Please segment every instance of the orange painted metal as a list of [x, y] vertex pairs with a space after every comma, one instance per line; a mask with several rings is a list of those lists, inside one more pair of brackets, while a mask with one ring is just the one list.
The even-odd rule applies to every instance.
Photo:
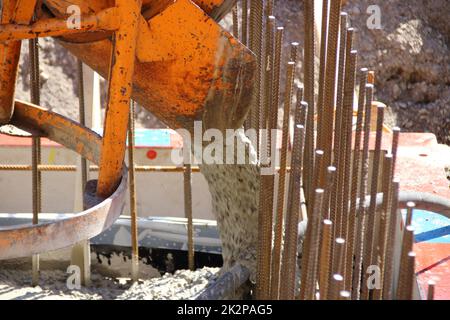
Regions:
[[[0, 45], [0, 124], [4, 124], [9, 121], [13, 112], [13, 102], [15, 90], [15, 86], [19, 60], [21, 43], [20, 41], [11, 41], [9, 42], [1, 42]], [[37, 0], [4, 0], [2, 14], [0, 23], [5, 24], [13, 22], [19, 24], [28, 24], [32, 17]], [[14, 10], [19, 7], [21, 9]]]
[[132, 80], [135, 64], [135, 54], [138, 30], [138, 25], [141, 8], [141, 0], [116, 0], [116, 4], [119, 10], [120, 27], [114, 36], [111, 56], [108, 97], [103, 134], [102, 147], [99, 176], [97, 188], [97, 195], [105, 198], [112, 194], [120, 182], [123, 162], [125, 155], [127, 131], [129, 122], [130, 102], [132, 87]]
[[[124, 205], [127, 186], [127, 171], [125, 166], [122, 172], [120, 185], [109, 198], [103, 200], [95, 197], [95, 185], [89, 184], [84, 198], [90, 200], [85, 202], [85, 206], [90, 207], [85, 211], [75, 214], [71, 217], [56, 221], [52, 223], [6, 227], [0, 227], [0, 259], [7, 259], [31, 256], [31, 255], [63, 248], [83, 240], [94, 237], [110, 227], [115, 220], [120, 216]], [[41, 136], [45, 136], [80, 154], [98, 165], [100, 158], [101, 137], [94, 132], [63, 116], [25, 102], [15, 101], [15, 111], [10, 123], [21, 129], [32, 132]]]
[[0, 26], [0, 41], [4, 41], [28, 39], [40, 37], [59, 36], [70, 34], [76, 34], [95, 31], [113, 31], [118, 29], [119, 25], [119, 15], [118, 8], [113, 7], [101, 11], [92, 15], [83, 15], [80, 20], [80, 26], [76, 28], [67, 28], [67, 20], [65, 19], [52, 18], [48, 19], [42, 19], [30, 25], [18, 25], [14, 23]]
[[[255, 57], [251, 51], [225, 31], [198, 7], [188, 0], [179, 0], [147, 22], [140, 20], [137, 51], [138, 61], [134, 72], [132, 98], [162, 120], [172, 128], [184, 128], [193, 131], [194, 121], [204, 121], [204, 127], [214, 127], [220, 129], [235, 129], [241, 127], [251, 105], [255, 67]], [[111, 41], [107, 39], [82, 44], [78, 39], [64, 37], [59, 39], [63, 46], [104, 77], [108, 75], [109, 65], [105, 58], [111, 50]]]

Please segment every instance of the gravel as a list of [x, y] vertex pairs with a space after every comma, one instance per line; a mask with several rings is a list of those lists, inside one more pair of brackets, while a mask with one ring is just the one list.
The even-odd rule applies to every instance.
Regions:
[[[70, 290], [66, 283], [69, 275], [62, 266], [69, 263], [60, 261], [50, 263], [44, 261], [40, 276], [39, 286], [31, 287], [31, 267], [29, 263], [19, 262], [0, 262], [0, 300], [16, 299], [21, 300], [102, 300], [183, 300], [195, 298], [218, 277], [219, 268], [210, 268], [206, 267], [195, 271], [183, 270], [177, 271], [173, 274], [167, 273], [161, 276], [154, 269], [145, 274], [141, 274], [140, 281], [132, 284], [128, 275], [129, 263], [117, 256], [110, 266], [92, 265], [91, 286], [84, 288]], [[145, 267], [141, 265], [141, 272], [145, 271]], [[152, 269], [148, 265], [146, 269]]]

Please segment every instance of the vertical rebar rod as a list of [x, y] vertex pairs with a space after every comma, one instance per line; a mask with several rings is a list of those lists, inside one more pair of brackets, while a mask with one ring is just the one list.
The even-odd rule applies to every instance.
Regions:
[[336, 239], [333, 244], [334, 248], [334, 255], [333, 264], [332, 268], [333, 274], [338, 274], [342, 275], [344, 268], [344, 256], [346, 243], [345, 239], [341, 238], [336, 238]]
[[[300, 299], [303, 300], [307, 299], [309, 293], [307, 283], [309, 275], [310, 265], [314, 262], [312, 262], [310, 257], [311, 243], [311, 239], [313, 235], [311, 234], [313, 229], [312, 222], [315, 216], [316, 210], [315, 203], [312, 207], [311, 205], [307, 208], [308, 212], [308, 226], [306, 230], [305, 239], [303, 245], [303, 249], [301, 265], [301, 282]], [[323, 161], [324, 153], [322, 150], [316, 150], [314, 158], [316, 162], [314, 166], [315, 168], [319, 168]], [[314, 176], [313, 180], [314, 182], [319, 174], [317, 169], [313, 174]], [[324, 193], [324, 189], [318, 189], [323, 191], [320, 192]], [[316, 203], [315, 197], [314, 195], [313, 200]], [[317, 189], [315, 193], [317, 194]]]
[[321, 248], [320, 251], [319, 279], [320, 299], [325, 300], [328, 295], [329, 281], [331, 273], [330, 264], [331, 266], [331, 251], [333, 231], [333, 224], [331, 220], [324, 220], [322, 224]]
[[318, 90], [317, 113], [317, 140], [317, 144], [321, 146], [321, 138], [323, 130], [323, 119], [325, 82], [326, 62], [327, 53], [328, 31], [329, 2], [329, 0], [323, 0], [322, 11], [321, 41], [320, 56], [319, 79]]
[[[345, 127], [343, 131], [345, 141], [344, 162], [344, 171], [342, 205], [342, 213], [340, 219], [341, 237], [348, 239], [349, 217], [350, 193], [351, 172], [352, 148], [352, 134], [353, 112], [353, 108], [355, 85], [357, 54], [356, 50], [349, 52], [347, 57], [348, 63], [346, 63], [346, 73], [344, 89], [344, 104], [343, 102], [345, 120], [344, 118]], [[348, 241], [346, 241], [345, 250], [343, 254], [343, 262], [344, 266], [341, 273], [345, 280], [348, 276], [346, 268], [347, 264], [346, 260], [347, 254]], [[348, 29], [347, 39], [352, 38], [353, 30]], [[350, 288], [345, 288], [345, 290], [350, 290]]]
[[[264, 66], [264, 71], [265, 75], [264, 79], [263, 114], [262, 129], [270, 129], [271, 126], [270, 121], [271, 113], [273, 110], [272, 104], [273, 102], [272, 96], [272, 92], [274, 73], [274, 33], [275, 25], [276, 21], [274, 16], [268, 16], [266, 22], [265, 46], [264, 59], [263, 58]], [[270, 142], [271, 136], [269, 131], [268, 138]], [[265, 134], [265, 131], [262, 132]]]
[[[285, 300], [294, 300], [295, 296], [296, 278], [297, 251], [298, 237], [298, 228], [301, 206], [300, 200], [301, 188], [301, 171], [302, 165], [305, 130], [304, 125], [296, 125], [295, 129], [291, 165], [291, 170], [289, 182], [289, 188], [286, 218], [286, 226], [283, 256], [283, 262], [281, 272], [285, 277], [283, 281], [284, 285], [280, 287], [280, 299]], [[300, 113], [299, 109], [296, 110], [296, 116]]]
[[[263, 193], [260, 194], [259, 221], [259, 232], [258, 238], [259, 243], [257, 263], [257, 276], [256, 295], [258, 298], [269, 299], [271, 290], [271, 283], [270, 279], [271, 275], [271, 256], [273, 216], [275, 181], [275, 173], [261, 176], [260, 189]], [[273, 168], [276, 166], [277, 148], [272, 148], [272, 144], [276, 144], [277, 138], [278, 112], [280, 97], [281, 52], [284, 28], [280, 27], [276, 29], [275, 38], [275, 50], [274, 54], [272, 92], [269, 115], [268, 116], [268, 126], [270, 130], [269, 134], [268, 145], [270, 152], [270, 160]]]
[[323, 206], [321, 210], [322, 216], [321, 218], [326, 219], [330, 219], [330, 209], [329, 202], [331, 194], [332, 193], [336, 178], [336, 174], [337, 168], [333, 166], [329, 166], [331, 167], [328, 167], [328, 176], [326, 188], [324, 197]]
[[138, 219], [135, 174], [135, 160], [134, 156], [135, 136], [135, 101], [130, 101], [129, 123], [128, 128], [128, 155], [129, 177], [129, 192], [131, 224], [131, 269], [132, 281], [135, 282], [138, 280], [139, 274], [139, 251], [138, 236], [137, 217]]
[[413, 226], [409, 225], [404, 230], [402, 242], [402, 248], [401, 252], [399, 273], [397, 291], [397, 299], [401, 300], [405, 298], [404, 297], [407, 286], [409, 274], [408, 269], [408, 254], [413, 251], [414, 237], [414, 232], [415, 230]]
[[263, 41], [264, 27], [263, 22], [264, 4], [264, 0], [256, 0], [258, 1], [251, 0], [252, 7], [251, 8], [251, 17], [253, 29], [251, 41], [251, 50], [255, 53], [257, 60], [257, 74], [256, 76], [254, 93], [255, 95], [252, 116], [252, 125], [251, 128], [257, 129], [256, 141], [257, 139], [255, 148], [259, 159], [260, 151], [260, 131], [261, 125], [262, 93], [264, 79], [262, 55], [263, 51]]
[[298, 55], [300, 46], [299, 42], [292, 42], [290, 45], [290, 61], [297, 62], [298, 58]]
[[[40, 137], [32, 137], [32, 199], [33, 215], [32, 224], [38, 224], [39, 220], [38, 216], [42, 209], [41, 173], [38, 169], [38, 166], [41, 162], [41, 142]], [[40, 78], [39, 55], [39, 47], [38, 38], [29, 40], [30, 73], [30, 90], [31, 102], [36, 105], [40, 105]], [[37, 286], [39, 282], [39, 255], [32, 255], [32, 285]]]
[[274, 70], [272, 92], [272, 112], [271, 110], [272, 118], [271, 117], [272, 124], [272, 128], [276, 129], [278, 126], [278, 113], [280, 105], [280, 99], [281, 65], [282, 49], [283, 45], [284, 27], [277, 27], [275, 34], [275, 49], [274, 66]]
[[365, 102], [367, 78], [368, 68], [361, 68], [360, 73], [359, 94], [357, 115], [354, 146], [351, 182], [351, 192], [348, 236], [347, 234], [348, 246], [346, 254], [346, 269], [345, 288], [351, 292], [353, 288], [352, 284], [354, 265], [355, 246], [356, 236], [357, 221], [360, 216], [357, 212], [358, 180], [358, 178], [361, 166], [360, 159], [361, 161], [361, 152], [363, 121], [365, 106]]
[[[365, 238], [366, 250], [365, 249], [363, 264], [365, 268], [373, 264], [375, 253], [375, 241], [377, 234], [375, 231], [378, 221], [379, 212], [376, 208], [376, 199], [378, 187], [378, 177], [381, 170], [381, 147], [383, 132], [383, 126], [385, 107], [384, 105], [377, 105], [377, 121], [375, 145], [373, 162], [370, 195], [370, 203], [368, 213], [368, 222], [367, 237]], [[363, 299], [369, 299], [369, 291], [366, 285], [364, 285], [362, 289]], [[364, 276], [364, 284], [366, 281], [369, 273], [363, 272]]]
[[356, 244], [355, 253], [355, 262], [353, 282], [352, 300], [359, 300], [360, 295], [362, 272], [363, 253], [365, 248], [365, 243], [363, 242], [365, 238], [367, 221], [367, 208], [365, 208], [364, 200], [367, 192], [369, 167], [369, 146], [370, 138], [371, 108], [373, 97], [373, 84], [366, 84], [366, 92], [364, 122], [364, 133], [360, 180], [359, 187], [359, 194], [358, 215], [359, 217], [357, 222], [358, 226], [355, 244]]
[[344, 283], [344, 279], [342, 275], [338, 274], [333, 274], [331, 278], [330, 285], [329, 294], [327, 298], [327, 300], [337, 300], [339, 299], [339, 295], [342, 290]]
[[415, 271], [416, 253], [411, 250], [406, 256], [406, 261], [404, 269], [400, 269], [403, 276], [403, 281], [399, 283], [398, 294], [398, 300], [413, 300], [414, 294]]
[[190, 150], [184, 153], [188, 156], [187, 162], [184, 166], [184, 202], [185, 216], [187, 220], [188, 250], [188, 265], [190, 270], [195, 271], [195, 256], [194, 245], [193, 222], [192, 197], [192, 175], [191, 158], [191, 154]]
[[[380, 268], [381, 283], [383, 283], [383, 277], [384, 273], [385, 265], [386, 246], [390, 220], [390, 213], [392, 178], [391, 174], [392, 166], [392, 154], [386, 154], [384, 158], [383, 170], [382, 175], [382, 183], [383, 201], [381, 211], [379, 235], [379, 239], [375, 254], [376, 254], [375, 261], [376, 265]], [[373, 300], [381, 300], [383, 288], [374, 288]]]
[[319, 178], [319, 186], [323, 186], [326, 181], [326, 177], [327, 167], [331, 165], [333, 137], [333, 125], [335, 102], [337, 61], [338, 38], [342, 0], [330, 0], [330, 16], [328, 38], [325, 83], [324, 109], [323, 112], [323, 148], [325, 155]]
[[269, 175], [260, 175], [260, 182], [259, 206], [258, 213], [258, 243], [256, 279], [256, 298], [259, 300], [267, 300], [270, 298], [271, 288], [271, 253], [272, 243], [273, 207], [268, 205], [264, 189], [265, 190], [269, 189], [265, 186], [273, 185], [273, 176]]
[[272, 258], [271, 299], [278, 299], [279, 291], [279, 283], [281, 256], [283, 233], [284, 211], [285, 207], [284, 203], [285, 199], [286, 176], [287, 170], [287, 157], [289, 134], [289, 117], [291, 108], [293, 91], [293, 87], [295, 67], [295, 62], [289, 61], [287, 67], [286, 88], [285, 92], [283, 121], [282, 140], [278, 186], [274, 239], [274, 246]]
[[[348, 202], [346, 203], [348, 196], [348, 178], [349, 174], [348, 171], [349, 167], [348, 158], [351, 153], [351, 140], [353, 108], [354, 87], [354, 83], [356, 60], [356, 52], [351, 53], [351, 49], [353, 44], [353, 29], [349, 28], [346, 33], [345, 53], [344, 74], [342, 88], [342, 92], [337, 95], [341, 96], [338, 107], [341, 109], [340, 116], [340, 128], [336, 128], [340, 133], [336, 138], [340, 140], [335, 142], [335, 147], [337, 150], [336, 156], [340, 157], [337, 161], [338, 175], [338, 186], [336, 190], [336, 196], [335, 237], [346, 237], [345, 217], [347, 216]], [[340, 273], [341, 275], [346, 276]]]
[[401, 129], [399, 127], [395, 127], [391, 130], [393, 131], [392, 146], [391, 152], [393, 156], [392, 176], [394, 179], [395, 177], [395, 172], [397, 160], [398, 151], [399, 141]]
[[351, 293], [350, 291], [346, 291], [344, 290], [340, 292], [339, 300], [351, 300]]
[[[315, 103], [314, 99], [315, 91], [314, 87], [315, 79], [315, 56], [314, 14], [314, 0], [304, 0], [304, 7], [305, 38], [304, 49], [304, 99], [308, 104], [305, 147], [304, 162], [306, 172], [313, 172], [314, 161], [315, 139], [314, 119], [315, 111]], [[313, 206], [314, 183], [310, 174], [308, 174], [303, 176], [305, 193], [308, 206]]]
[[242, 20], [241, 27], [241, 39], [242, 43], [246, 46], [248, 45], [248, 0], [242, 0]]
[[435, 290], [436, 283], [434, 281], [430, 280], [428, 283], [428, 289], [427, 296], [427, 300], [434, 300]]
[[394, 266], [394, 256], [395, 244], [397, 225], [398, 214], [397, 210], [398, 206], [399, 188], [399, 181], [394, 179], [392, 187], [392, 193], [390, 211], [389, 227], [387, 235], [386, 244], [385, 263], [383, 279], [383, 300], [393, 300], [393, 292]]
[[416, 205], [414, 202], [408, 202], [407, 205], [407, 213], [405, 223], [406, 226], [411, 225], [412, 225], [413, 217], [413, 212]]
[[[78, 58], [77, 68], [78, 66], [78, 83], [79, 89], [78, 87], [79, 99], [79, 121], [82, 126], [86, 125], [85, 97], [84, 93], [83, 72], [83, 62]], [[88, 179], [87, 159], [81, 156], [81, 168], [82, 184], [83, 192]]]
[[235, 5], [232, 9], [232, 13], [233, 29], [233, 36], [238, 39], [239, 39], [239, 27], [238, 10], [238, 4], [237, 1]]
[[346, 50], [347, 44], [346, 37], [347, 39], [347, 23], [348, 17], [346, 13], [341, 13], [341, 21], [339, 43], [339, 56], [338, 73], [337, 94], [335, 110], [334, 136], [333, 153], [333, 161], [334, 165], [337, 169], [337, 182], [334, 186], [331, 199], [331, 219], [335, 224], [335, 236], [340, 236], [341, 226], [340, 227], [341, 221], [336, 217], [340, 217], [342, 210], [342, 198], [343, 190], [342, 190], [344, 170], [343, 169], [343, 163], [341, 166], [341, 160], [344, 155], [342, 151], [345, 147], [342, 143], [342, 138], [341, 140], [343, 125], [343, 97], [344, 91], [345, 71], [346, 55], [348, 51]]
[[[317, 274], [316, 269], [318, 265], [320, 238], [320, 210], [321, 210], [324, 193], [324, 189], [316, 189], [314, 199], [315, 202], [313, 214], [308, 217], [308, 223], [306, 235], [305, 244], [303, 251], [303, 258], [306, 263], [302, 265], [301, 275], [302, 283], [301, 281], [300, 299], [305, 300], [314, 300], [317, 286]], [[305, 260], [305, 255], [308, 257]]]

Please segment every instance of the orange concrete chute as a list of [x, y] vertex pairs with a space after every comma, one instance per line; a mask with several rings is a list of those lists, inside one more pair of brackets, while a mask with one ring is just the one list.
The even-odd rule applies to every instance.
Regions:
[[[205, 120], [206, 126], [222, 129], [229, 128], [237, 128], [242, 125], [251, 104], [254, 77], [256, 68], [253, 53], [223, 29], [196, 4], [188, 0], [178, 0], [167, 6], [164, 10], [146, 22], [142, 16], [139, 26], [137, 48], [137, 58], [133, 81], [133, 89], [132, 98], [142, 105], [171, 127], [192, 129], [194, 120]], [[80, 59], [103, 76], [107, 77], [109, 70], [109, 60], [104, 58], [110, 55], [112, 43], [109, 38], [85, 43], [81, 42], [84, 34], [58, 38], [63, 46]]]

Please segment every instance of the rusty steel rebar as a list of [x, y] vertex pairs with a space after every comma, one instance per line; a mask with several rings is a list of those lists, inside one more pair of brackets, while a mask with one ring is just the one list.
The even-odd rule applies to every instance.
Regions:
[[[303, 101], [303, 95], [304, 91], [302, 87], [298, 86], [297, 89], [297, 108], [300, 108], [301, 112], [299, 114], [299, 118], [297, 123], [302, 125], [305, 126], [305, 139], [306, 137], [306, 119], [307, 115], [308, 105], [306, 101]], [[302, 158], [302, 163], [304, 163], [303, 160]]]
[[[368, 212], [368, 229], [367, 236], [365, 239], [366, 249], [364, 254], [363, 265], [366, 269], [369, 265], [373, 265], [376, 239], [377, 234], [375, 230], [379, 221], [379, 212], [376, 208], [376, 198], [378, 187], [378, 177], [381, 170], [381, 147], [383, 132], [383, 126], [385, 107], [384, 105], [377, 105], [377, 121], [375, 145], [372, 169], [372, 174], [370, 194], [370, 202]], [[362, 289], [362, 299], [369, 299], [369, 291], [366, 285], [364, 285]], [[364, 283], [366, 283], [368, 275], [367, 273], [363, 272], [364, 276]]]
[[263, 63], [262, 59], [263, 57], [263, 36], [265, 27], [263, 23], [264, 19], [264, 1], [257, 1], [251, 0], [252, 10], [251, 18], [253, 21], [253, 36], [251, 40], [251, 50], [256, 54], [257, 66], [256, 68], [257, 72], [255, 82], [254, 94], [255, 96], [253, 108], [253, 113], [251, 114], [253, 126], [251, 127], [257, 130], [256, 140], [256, 144], [255, 148], [258, 155], [258, 160], [260, 157], [260, 135], [262, 108], [262, 100], [263, 102], [262, 92], [264, 80]]
[[135, 172], [135, 101], [130, 101], [129, 123], [128, 130], [128, 155], [129, 181], [129, 195], [130, 207], [131, 229], [131, 273], [132, 281], [134, 282], [138, 281], [139, 273], [139, 254], [138, 231], [138, 225], [137, 221], [138, 217], [137, 206], [137, 198]]
[[279, 291], [279, 284], [282, 242], [283, 236], [283, 226], [284, 219], [286, 178], [287, 158], [289, 134], [289, 119], [292, 102], [294, 76], [295, 68], [295, 62], [289, 61], [287, 67], [286, 88], [285, 92], [284, 107], [282, 130], [282, 142], [280, 160], [280, 166], [277, 197], [274, 236], [274, 245], [272, 257], [271, 298], [274, 299], [278, 299]]
[[324, 109], [323, 112], [323, 130], [322, 135], [323, 141], [323, 145], [318, 147], [325, 151], [323, 165], [320, 171], [318, 186], [323, 186], [326, 182], [326, 168], [331, 165], [333, 139], [333, 135], [335, 99], [336, 87], [335, 89], [336, 79], [337, 64], [338, 38], [342, 0], [330, 0], [330, 13], [328, 39], [325, 81]]
[[[343, 190], [342, 190], [344, 170], [341, 164], [341, 160], [344, 156], [343, 148], [345, 147], [341, 138], [343, 129], [345, 129], [343, 125], [343, 114], [344, 109], [343, 105], [344, 85], [346, 70], [346, 54], [350, 52], [346, 50], [347, 46], [347, 23], [348, 17], [347, 13], [341, 13], [341, 21], [339, 43], [339, 54], [338, 73], [337, 94], [335, 110], [334, 135], [333, 156], [333, 161], [334, 165], [337, 169], [337, 182], [334, 186], [331, 199], [331, 219], [335, 224], [335, 233], [340, 233], [341, 229], [340, 223], [341, 225], [340, 217], [342, 213], [342, 198]], [[339, 234], [335, 234], [335, 236], [339, 236]]]
[[[260, 194], [260, 203], [259, 240], [260, 246], [258, 249], [257, 272], [257, 278], [256, 296], [269, 299], [271, 290], [271, 253], [270, 249], [272, 245], [273, 210], [275, 198], [275, 171], [273, 174], [261, 176], [261, 180], [260, 184], [264, 194]], [[274, 168], [277, 155], [277, 149], [270, 146], [277, 141], [278, 111], [280, 100], [281, 52], [283, 38], [284, 28], [278, 27], [275, 32], [275, 40], [274, 57], [271, 88], [270, 107], [268, 117], [268, 127], [269, 131], [268, 138], [268, 147], [271, 164]]]
[[300, 47], [300, 43], [298, 42], [292, 42], [290, 45], [290, 55], [289, 57], [290, 61], [297, 62], [298, 58], [299, 49]]
[[328, 28], [329, 4], [329, 0], [323, 0], [322, 11], [321, 41], [320, 56], [319, 78], [318, 89], [317, 112], [317, 130], [318, 134], [317, 143], [319, 144], [322, 134], [323, 130], [322, 125], [323, 118], [324, 100], [325, 80], [326, 64], [326, 59], [327, 55], [326, 50], [327, 46]]
[[351, 292], [353, 288], [352, 284], [354, 265], [355, 246], [356, 236], [357, 221], [360, 215], [361, 214], [357, 214], [358, 178], [361, 166], [360, 159], [361, 161], [361, 152], [363, 121], [365, 106], [365, 102], [367, 78], [368, 68], [361, 68], [359, 76], [360, 78], [357, 116], [355, 132], [355, 136], [352, 167], [351, 182], [351, 193], [349, 215], [349, 225], [347, 237], [348, 241], [348, 246], [346, 254], [346, 269], [345, 288]]
[[339, 300], [351, 300], [351, 293], [350, 291], [346, 291], [344, 290], [340, 292], [339, 296]]
[[[300, 196], [301, 192], [301, 176], [305, 131], [305, 127], [302, 125], [296, 125], [295, 129], [291, 164], [292, 170], [289, 181], [289, 189], [287, 205], [285, 237], [281, 273], [286, 276], [283, 281], [284, 286], [280, 286], [280, 299], [285, 300], [294, 300], [295, 296], [296, 278], [297, 253], [298, 237], [298, 228], [301, 206]], [[302, 111], [297, 108], [296, 115], [297, 115]]]
[[[42, 209], [42, 181], [41, 172], [37, 169], [41, 162], [41, 139], [38, 137], [32, 137], [32, 162], [31, 166], [32, 170], [32, 203], [33, 215], [32, 224], [39, 224], [39, 214]], [[36, 105], [40, 105], [40, 78], [39, 55], [39, 43], [37, 38], [29, 40], [30, 73], [30, 94], [31, 102]], [[32, 285], [37, 286], [39, 282], [39, 255], [32, 255]]]
[[[316, 150], [314, 154], [314, 163], [312, 175], [313, 177], [313, 186], [318, 186], [318, 179], [320, 175], [320, 169], [323, 164], [325, 155], [325, 152], [322, 150]], [[310, 204], [308, 208], [309, 213], [310, 212], [314, 212], [314, 204], [315, 206], [314, 195], [312, 198], [312, 205]]]
[[413, 251], [411, 251], [406, 254], [405, 261], [404, 269], [400, 269], [400, 278], [398, 288], [397, 300], [413, 300], [414, 294], [415, 271], [416, 253]]
[[[83, 63], [79, 58], [77, 62], [78, 72], [78, 83], [79, 105], [79, 121], [82, 126], [86, 125], [85, 99], [84, 87], [83, 74]], [[83, 192], [88, 179], [88, 164], [86, 158], [81, 157], [81, 179]]]
[[327, 183], [325, 190], [323, 205], [321, 210], [322, 216], [321, 218], [326, 219], [331, 219], [330, 216], [330, 208], [329, 203], [330, 195], [331, 195], [336, 178], [336, 174], [337, 168], [333, 166], [329, 166], [327, 170], [328, 170]]
[[435, 288], [436, 284], [435, 281], [431, 280], [428, 283], [428, 289], [427, 296], [427, 300], [434, 300], [435, 292]]
[[188, 256], [188, 265], [190, 270], [195, 271], [195, 261], [194, 240], [193, 219], [192, 196], [192, 180], [191, 157], [191, 153], [189, 149], [185, 154], [189, 157], [184, 165], [184, 176], [183, 174], [184, 182], [184, 203], [185, 217], [187, 220], [187, 230]]
[[319, 279], [320, 299], [323, 300], [328, 296], [329, 281], [331, 273], [331, 267], [330, 269], [331, 261], [331, 252], [332, 240], [333, 224], [331, 220], [324, 220], [322, 224], [321, 248], [320, 250]]
[[407, 213], [405, 223], [406, 226], [411, 225], [412, 225], [413, 217], [413, 212], [416, 206], [417, 205], [413, 202], [408, 202], [407, 205]]
[[241, 19], [242, 17], [241, 28], [241, 39], [242, 43], [246, 46], [248, 45], [248, 0], [241, 0], [242, 2], [242, 14]]
[[398, 152], [399, 141], [401, 130], [399, 127], [394, 127], [392, 130], [393, 134], [392, 143], [391, 153], [393, 156], [392, 176], [394, 179], [395, 177], [395, 172], [397, 160]]
[[339, 274], [343, 276], [344, 266], [344, 257], [346, 242], [346, 240], [342, 238], [336, 238], [336, 239], [333, 244], [334, 248], [333, 252], [334, 254], [332, 261], [333, 262], [331, 267], [333, 272], [333, 274]]
[[[305, 32], [304, 53], [304, 99], [308, 104], [308, 111], [307, 116], [305, 145], [304, 162], [305, 172], [313, 172], [314, 168], [315, 132], [314, 125], [315, 105], [314, 97], [315, 89], [314, 88], [315, 60], [314, 56], [315, 52], [314, 19], [314, 0], [304, 0], [304, 28]], [[309, 173], [303, 176], [303, 183], [308, 206], [313, 206], [314, 181]]]
[[[270, 129], [271, 125], [271, 112], [273, 112], [273, 107], [272, 90], [274, 74], [274, 38], [275, 26], [276, 20], [274, 16], [268, 16], [266, 22], [265, 48], [264, 57], [264, 71], [265, 75], [264, 79], [263, 114], [262, 129]], [[270, 130], [269, 130], [268, 137], [266, 136], [269, 140], [268, 145], [270, 149], [271, 135]], [[263, 134], [268, 133], [263, 130]], [[271, 153], [268, 149], [266, 153]], [[265, 141], [264, 139], [261, 141]]]
[[[354, 88], [356, 63], [356, 52], [351, 51], [353, 44], [353, 35], [354, 29], [349, 28], [346, 33], [344, 73], [342, 93], [337, 94], [341, 96], [338, 107], [341, 109], [340, 116], [340, 127], [335, 129], [341, 133], [336, 137], [340, 141], [334, 146], [338, 149], [336, 155], [340, 158], [337, 162], [338, 174], [338, 185], [336, 191], [336, 210], [335, 223], [336, 227], [335, 232], [335, 237], [346, 237], [347, 225], [346, 218], [348, 214], [349, 183], [348, 178], [350, 174], [350, 170], [351, 144], [353, 109]], [[342, 272], [341, 275], [345, 276]]]
[[383, 284], [383, 290], [382, 294], [383, 300], [392, 300], [393, 296], [393, 292], [394, 266], [394, 258], [395, 242], [397, 226], [398, 214], [397, 207], [398, 209], [399, 187], [400, 183], [399, 180], [394, 180], [392, 183], [392, 195], [391, 199], [389, 226], [386, 241], [386, 249], [384, 265]]
[[333, 274], [330, 281], [330, 285], [329, 294], [327, 298], [327, 300], [339, 300], [339, 295], [342, 290], [344, 283], [344, 279], [342, 275], [338, 274]]
[[320, 238], [320, 210], [321, 210], [324, 193], [324, 189], [316, 189], [314, 199], [315, 203], [314, 208], [314, 212], [308, 216], [308, 224], [303, 248], [302, 257], [301, 279], [300, 298], [302, 300], [313, 300], [316, 298], [317, 276], [316, 270], [318, 265]]
[[[343, 181], [342, 204], [342, 213], [340, 217], [339, 224], [341, 234], [336, 234], [348, 240], [349, 217], [350, 191], [352, 156], [352, 134], [353, 112], [353, 108], [355, 85], [356, 71], [357, 55], [357, 51], [350, 51], [347, 56], [346, 63], [346, 72], [344, 88], [344, 98], [343, 105], [344, 111], [343, 113], [344, 119], [343, 123], [345, 124], [343, 130], [345, 145], [343, 163], [344, 172]], [[348, 265], [346, 260], [347, 254], [348, 241], [347, 240], [343, 254], [343, 269], [341, 273], [345, 280], [351, 272], [345, 268]], [[353, 36], [353, 29], [348, 29], [347, 36], [348, 43]], [[350, 290], [350, 288], [346, 288], [344, 283], [345, 290]], [[345, 283], [349, 283], [346, 280]]]
[[408, 270], [408, 254], [413, 250], [414, 238], [414, 234], [415, 230], [413, 226], [409, 225], [405, 227], [403, 235], [401, 253], [400, 260], [400, 264], [397, 288], [397, 299], [401, 300], [404, 296], [408, 280], [408, 273], [405, 271]]
[[[134, 171], [144, 173], [156, 173], [154, 172], [163, 173], [184, 173], [184, 167], [172, 166], [158, 166], [136, 165]], [[76, 172], [76, 165], [39, 165], [37, 169], [41, 172]], [[32, 171], [32, 165], [10, 164], [0, 164], [0, 171]], [[192, 166], [191, 168], [193, 173], [199, 173], [201, 169], [197, 166]], [[89, 171], [95, 172], [99, 170], [98, 166], [93, 165], [89, 167]], [[291, 168], [287, 167], [287, 172], [291, 172]], [[275, 171], [277, 171], [281, 168], [277, 167], [276, 166]]]
[[238, 39], [239, 39], [239, 27], [238, 10], [238, 4], [237, 1], [235, 5], [232, 9], [232, 13], [233, 31], [233, 36]]
[[[382, 184], [383, 200], [380, 217], [379, 240], [376, 246], [375, 259], [375, 264], [379, 266], [380, 270], [381, 283], [383, 283], [383, 278], [385, 266], [386, 245], [387, 241], [387, 234], [389, 229], [390, 209], [391, 200], [392, 184], [392, 178], [391, 174], [392, 166], [392, 154], [386, 154], [384, 158], [382, 178]], [[375, 288], [373, 294], [373, 300], [382, 300], [382, 292], [383, 288]]]
[[273, 217], [272, 219], [273, 208], [268, 205], [266, 197], [267, 192], [264, 190], [268, 190], [267, 186], [270, 186], [273, 181], [270, 175], [260, 175], [260, 190], [259, 197], [258, 220], [258, 240], [256, 278], [256, 298], [259, 300], [268, 300], [271, 296], [271, 259], [272, 237], [272, 233]]
[[[364, 205], [364, 201], [359, 200], [358, 209], [359, 215], [357, 223], [358, 225], [356, 242], [355, 255], [355, 263], [353, 279], [353, 283], [352, 300], [359, 300], [360, 296], [362, 272], [363, 254], [365, 249], [365, 245], [364, 241], [366, 232], [367, 218], [367, 209]], [[373, 84], [366, 84], [366, 92], [364, 122], [364, 130], [363, 149], [362, 154], [360, 179], [359, 188], [359, 199], [364, 199], [367, 193], [369, 166], [369, 146], [370, 138], [371, 108], [373, 97]]]

